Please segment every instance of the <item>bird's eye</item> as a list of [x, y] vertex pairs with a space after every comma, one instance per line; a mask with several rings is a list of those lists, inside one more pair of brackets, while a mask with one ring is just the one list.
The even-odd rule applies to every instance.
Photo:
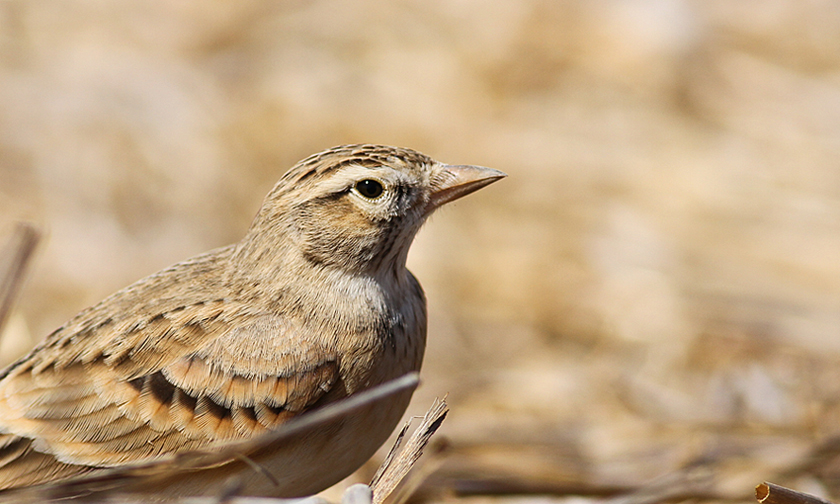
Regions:
[[382, 184], [376, 180], [366, 179], [358, 182], [355, 186], [356, 191], [365, 198], [371, 199], [375, 199], [382, 195], [384, 190]]

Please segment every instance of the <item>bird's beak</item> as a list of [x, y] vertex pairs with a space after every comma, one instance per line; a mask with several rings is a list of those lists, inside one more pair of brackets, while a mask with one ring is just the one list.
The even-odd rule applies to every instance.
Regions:
[[432, 179], [432, 192], [426, 210], [427, 215], [441, 206], [471, 193], [507, 176], [504, 172], [490, 168], [466, 165], [442, 165], [441, 169]]

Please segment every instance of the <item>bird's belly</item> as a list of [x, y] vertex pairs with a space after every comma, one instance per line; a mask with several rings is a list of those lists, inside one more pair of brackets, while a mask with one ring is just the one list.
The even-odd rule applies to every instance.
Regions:
[[288, 474], [287, 482], [281, 481], [278, 487], [264, 481], [258, 482], [261, 475], [253, 475], [254, 489], [261, 488], [253, 494], [289, 497], [296, 497], [314, 494], [334, 484], [348, 476], [368, 460], [388, 438], [402, 417], [410, 401], [412, 391], [406, 391], [393, 398], [370, 406], [349, 417], [339, 420], [296, 443], [298, 454], [292, 458], [291, 466], [286, 456], [282, 454], [267, 455], [262, 463], [279, 480]]
[[391, 398], [373, 404], [345, 417], [288, 440], [271, 452], [256, 453], [247, 461], [236, 461], [217, 468], [197, 472], [156, 486], [153, 490], [155, 494], [171, 496], [190, 495], [219, 495], [224, 488], [233, 485], [241, 485], [239, 494], [256, 496], [297, 497], [312, 495], [334, 484], [348, 476], [366, 462], [387, 439], [403, 415], [411, 398], [412, 391], [405, 391]]

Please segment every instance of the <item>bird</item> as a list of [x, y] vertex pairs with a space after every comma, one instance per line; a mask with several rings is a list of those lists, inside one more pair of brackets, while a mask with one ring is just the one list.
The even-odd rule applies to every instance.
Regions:
[[[420, 227], [436, 209], [507, 176], [499, 170], [469, 165], [446, 165], [411, 149], [369, 144], [337, 146], [307, 157], [287, 171], [268, 194], [244, 237], [237, 243], [201, 254], [140, 280], [77, 314], [24, 356], [0, 372], [0, 492], [69, 480], [192, 450], [209, 450], [266, 433], [301, 415], [421, 368], [426, 342], [427, 317], [425, 291], [405, 265], [409, 248]], [[388, 437], [408, 407], [411, 389], [298, 439], [256, 461], [262, 471], [253, 470], [252, 464], [234, 464], [244, 494], [286, 497], [313, 495], [346, 477], [368, 460]], [[210, 478], [177, 477], [166, 495], [203, 495], [217, 490], [228, 473], [224, 467]]]

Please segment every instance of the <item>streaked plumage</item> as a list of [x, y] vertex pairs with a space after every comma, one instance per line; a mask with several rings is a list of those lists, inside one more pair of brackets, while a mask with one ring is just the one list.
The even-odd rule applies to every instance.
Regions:
[[[413, 150], [371, 145], [340, 146], [306, 158], [284, 175], [268, 196], [245, 237], [240, 242], [184, 261], [127, 287], [75, 316], [26, 356], [0, 373], [0, 489], [45, 483], [105, 468], [145, 461], [164, 453], [211, 447], [227, 441], [252, 437], [308, 410], [420, 368], [426, 337], [425, 299], [419, 283], [405, 267], [406, 254], [419, 227], [435, 208], [505, 176], [487, 168], [443, 165]], [[309, 439], [258, 462], [279, 480], [279, 487], [256, 474], [244, 476], [246, 493], [297, 496], [316, 492], [350, 474], [383, 443], [405, 410], [411, 395], [407, 393], [359, 418], [337, 424], [316, 439]], [[185, 484], [173, 492], [194, 494], [213, 491], [212, 482]]]

